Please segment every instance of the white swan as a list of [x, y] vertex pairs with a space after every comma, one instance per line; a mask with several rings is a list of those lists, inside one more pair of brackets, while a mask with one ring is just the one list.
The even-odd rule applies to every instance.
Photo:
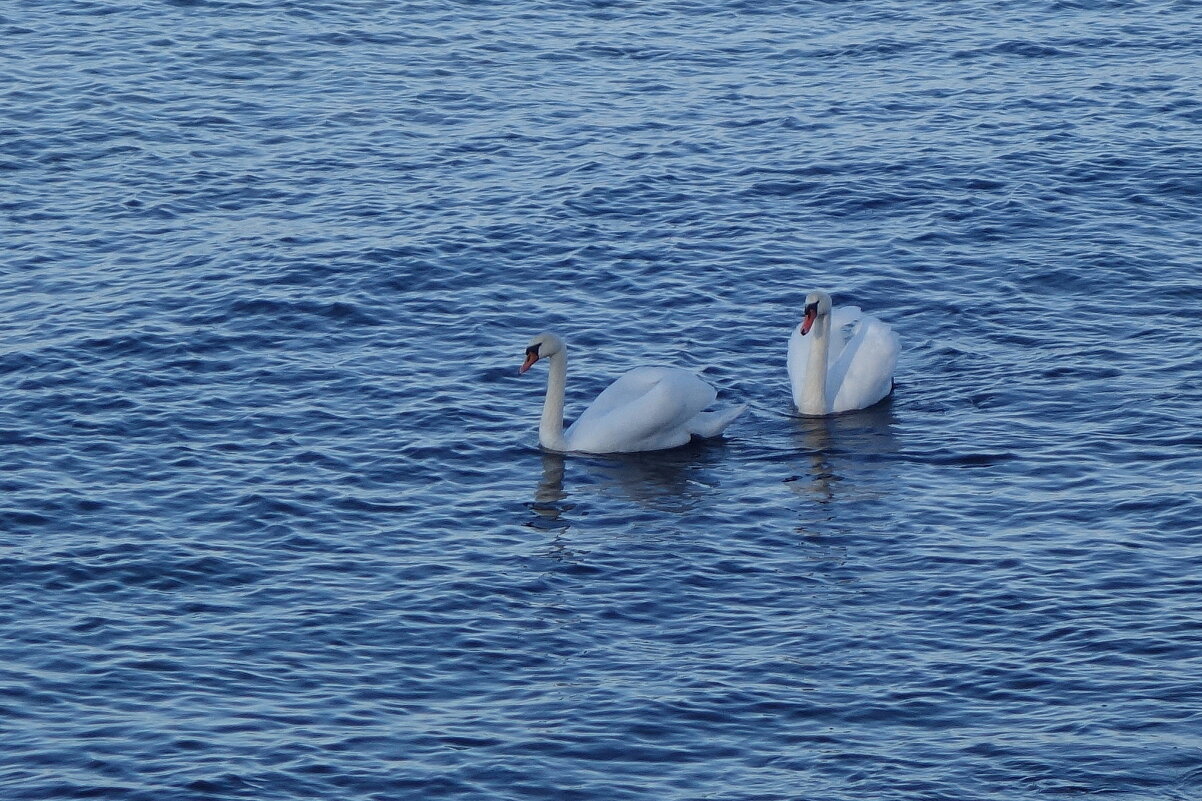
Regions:
[[811, 416], [833, 414], [865, 408], [885, 398], [893, 389], [893, 375], [900, 348], [899, 339], [890, 326], [852, 306], [832, 308], [831, 295], [818, 291], [807, 295], [803, 323], [793, 331], [789, 344], [787, 365], [795, 405], [801, 414]]
[[546, 396], [539, 431], [539, 444], [550, 450], [565, 452], [612, 453], [658, 450], [684, 445], [694, 436], [716, 437], [745, 409], [745, 405], [712, 412], [701, 411], [716, 399], [716, 390], [696, 375], [680, 368], [662, 367], [639, 367], [628, 372], [609, 385], [565, 432], [562, 426], [567, 363], [566, 344], [553, 333], [543, 333], [533, 338], [526, 349], [526, 358], [519, 371], [524, 374], [537, 360], [547, 358], [550, 363]]

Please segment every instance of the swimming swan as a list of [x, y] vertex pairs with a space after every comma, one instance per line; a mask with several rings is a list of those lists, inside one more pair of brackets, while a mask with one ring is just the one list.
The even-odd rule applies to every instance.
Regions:
[[564, 397], [567, 365], [566, 343], [554, 333], [543, 333], [533, 338], [526, 349], [525, 361], [518, 372], [524, 373], [536, 362], [544, 358], [550, 361], [546, 396], [539, 431], [539, 443], [546, 449], [563, 452], [614, 453], [667, 449], [685, 444], [694, 436], [707, 437], [717, 436], [746, 409], [746, 405], [710, 412], [701, 411], [716, 399], [716, 390], [696, 375], [681, 368], [643, 366], [627, 372], [607, 387], [565, 432], [563, 428]]
[[830, 294], [818, 291], [807, 295], [803, 321], [792, 333], [789, 344], [787, 365], [795, 406], [802, 415], [819, 416], [866, 408], [885, 398], [893, 389], [893, 375], [900, 349], [898, 336], [890, 326], [852, 306], [833, 308]]

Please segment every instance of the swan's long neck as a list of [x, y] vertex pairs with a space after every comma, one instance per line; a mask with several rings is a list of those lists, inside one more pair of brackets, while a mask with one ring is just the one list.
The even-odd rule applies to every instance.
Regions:
[[810, 415], [823, 415], [827, 413], [826, 392], [828, 369], [830, 314], [823, 314], [816, 319], [810, 333], [813, 337], [806, 372], [800, 413]]
[[546, 395], [539, 430], [539, 441], [544, 448], [561, 451], [567, 450], [563, 430], [563, 415], [567, 365], [566, 346], [549, 357], [549, 369]]

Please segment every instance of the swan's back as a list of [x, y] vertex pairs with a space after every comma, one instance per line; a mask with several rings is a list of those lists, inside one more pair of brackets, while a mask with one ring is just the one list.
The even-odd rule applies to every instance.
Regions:
[[828, 394], [832, 413], [836, 413], [865, 408], [879, 402], [893, 390], [893, 377], [900, 348], [899, 338], [889, 325], [870, 315], [863, 315], [857, 322], [855, 329], [839, 355], [831, 361], [828, 374]]
[[639, 367], [628, 372], [608, 386], [566, 431], [565, 436], [570, 449], [595, 453], [612, 452], [629, 452], [667, 448], [685, 444], [691, 437], [689, 422], [716, 399], [716, 390], [700, 378], [684, 369], [669, 367]]

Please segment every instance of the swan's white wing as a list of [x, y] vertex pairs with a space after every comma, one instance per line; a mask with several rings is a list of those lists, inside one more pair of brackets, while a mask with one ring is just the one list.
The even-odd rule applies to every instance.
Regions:
[[736, 406], [709, 412], [700, 412], [688, 421], [687, 428], [692, 434], [705, 438], [716, 437], [722, 434], [726, 427], [748, 409], [746, 404], [740, 404]]
[[893, 376], [900, 348], [898, 336], [890, 326], [869, 315], [862, 315], [857, 323], [852, 335], [837, 358], [832, 361], [828, 375], [828, 397], [832, 398], [830, 406], [833, 413], [865, 408], [878, 402], [890, 393], [893, 383]]
[[855, 328], [848, 328], [861, 320], [864, 316], [860, 307], [854, 306], [833, 307], [831, 314], [831, 343], [828, 358], [828, 365], [835, 363], [840, 357], [844, 349], [855, 334]]
[[[799, 325], [794, 327], [789, 342], [787, 366], [795, 407], [800, 407], [813, 337], [808, 335], [802, 336]], [[854, 306], [833, 307], [831, 314], [831, 339], [828, 357], [828, 365], [836, 363], [844, 350], [849, 339], [846, 335], [847, 327], [853, 324], [862, 317], [861, 308]], [[828, 376], [828, 391], [830, 387], [830, 380]]]
[[626, 373], [606, 388], [564, 434], [570, 449], [596, 453], [641, 451], [672, 447], [688, 442], [691, 435], [687, 423], [716, 398], [716, 391], [707, 383], [695, 375], [681, 368], [641, 367]]

